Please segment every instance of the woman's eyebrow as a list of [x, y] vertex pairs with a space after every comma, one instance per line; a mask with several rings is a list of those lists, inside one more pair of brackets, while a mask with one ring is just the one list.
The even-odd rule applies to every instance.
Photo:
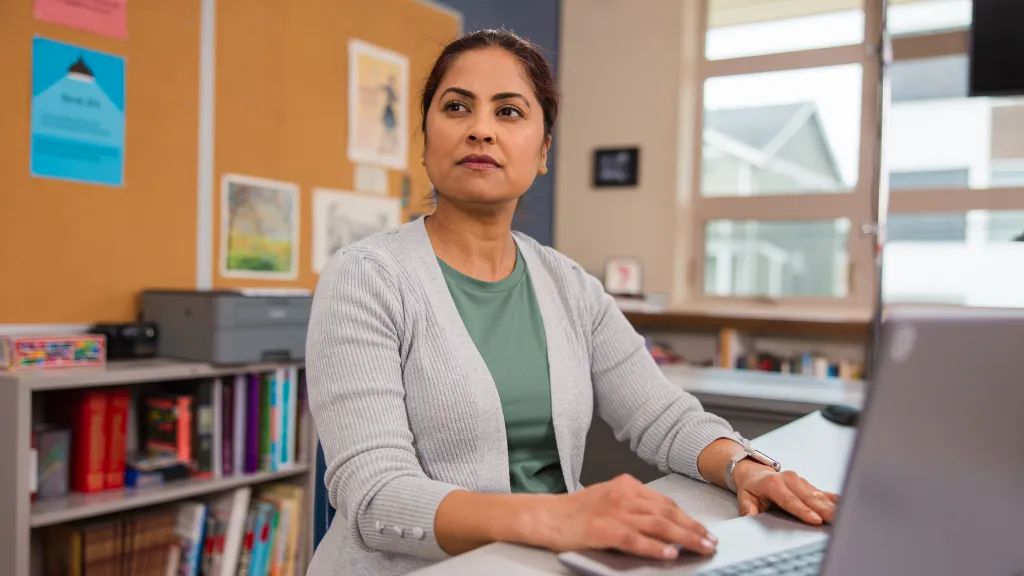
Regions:
[[475, 94], [472, 92], [463, 88], [455, 87], [449, 87], [442, 93], [441, 97], [443, 97], [449, 92], [454, 92], [467, 98], [473, 100], [477, 99], [476, 98]]
[[[491, 99], [493, 101], [498, 101], [508, 99], [520, 99], [529, 108], [531, 108], [530, 102], [526, 97], [519, 93], [513, 92], [501, 92], [494, 95]], [[442, 93], [441, 97], [443, 97], [449, 92], [453, 92], [475, 101], [476, 96], [472, 91], [458, 87], [449, 87]]]
[[525, 105], [529, 108], [531, 108], [530, 103], [526, 97], [521, 94], [513, 92], [502, 92], [496, 94], [492, 97], [492, 101], [496, 101], [516, 98], [522, 100]]

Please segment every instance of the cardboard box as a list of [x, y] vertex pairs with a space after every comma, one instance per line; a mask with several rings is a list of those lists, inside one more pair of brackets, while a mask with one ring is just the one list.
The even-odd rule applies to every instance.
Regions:
[[0, 368], [8, 370], [24, 370], [66, 367], [92, 367], [106, 365], [106, 341], [104, 336], [91, 334], [60, 336], [0, 336]]

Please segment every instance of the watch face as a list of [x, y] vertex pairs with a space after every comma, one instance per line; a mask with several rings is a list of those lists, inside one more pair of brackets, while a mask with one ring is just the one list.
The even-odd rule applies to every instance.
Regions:
[[749, 455], [754, 459], [759, 462], [763, 464], [771, 467], [777, 471], [781, 469], [781, 464], [775, 460], [769, 457], [763, 453], [755, 450]]

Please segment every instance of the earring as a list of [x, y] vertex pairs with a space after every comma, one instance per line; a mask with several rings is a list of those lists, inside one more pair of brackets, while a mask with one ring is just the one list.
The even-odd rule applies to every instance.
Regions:
[[548, 173], [548, 169], [547, 165], [543, 165], [540, 171], [541, 175], [545, 175]]

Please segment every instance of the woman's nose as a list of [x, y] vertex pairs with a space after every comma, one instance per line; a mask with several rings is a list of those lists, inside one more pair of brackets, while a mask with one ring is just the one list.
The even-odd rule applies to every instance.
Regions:
[[482, 120], [476, 122], [469, 131], [468, 136], [469, 142], [473, 143], [481, 141], [485, 142], [489, 144], [493, 144], [495, 140], [495, 132], [486, 120]]

